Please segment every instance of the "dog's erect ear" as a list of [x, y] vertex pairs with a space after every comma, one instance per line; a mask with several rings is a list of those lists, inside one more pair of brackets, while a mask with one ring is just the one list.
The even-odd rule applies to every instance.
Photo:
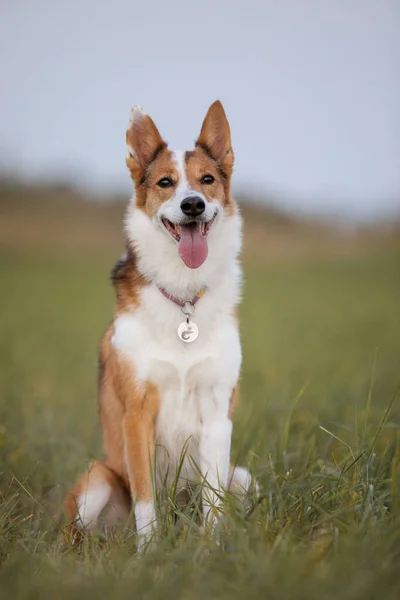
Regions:
[[215, 160], [225, 174], [229, 176], [232, 171], [234, 156], [231, 145], [230, 127], [224, 110], [220, 101], [216, 101], [211, 105], [203, 122], [200, 134], [196, 142], [196, 146], [200, 147]]
[[160, 151], [167, 146], [166, 142], [162, 139], [158, 130], [152, 119], [143, 110], [140, 106], [135, 105], [131, 111], [128, 127], [126, 134], [127, 152], [126, 163], [131, 172], [133, 178], [144, 172]]

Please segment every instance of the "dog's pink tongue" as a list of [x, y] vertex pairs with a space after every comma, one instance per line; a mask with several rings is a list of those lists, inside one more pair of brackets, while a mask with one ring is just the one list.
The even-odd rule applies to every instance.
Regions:
[[194, 225], [180, 225], [180, 232], [181, 238], [178, 245], [179, 255], [187, 266], [192, 269], [196, 269], [202, 265], [206, 259], [208, 254], [208, 250], [207, 237], [202, 235], [200, 224]]

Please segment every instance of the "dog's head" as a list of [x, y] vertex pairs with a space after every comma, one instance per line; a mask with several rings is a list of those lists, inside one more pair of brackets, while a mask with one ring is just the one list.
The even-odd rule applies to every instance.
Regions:
[[[236, 255], [240, 245], [240, 224], [235, 227], [230, 236], [227, 225], [233, 221], [239, 223], [236, 206], [230, 194], [230, 186], [234, 157], [231, 145], [230, 128], [222, 105], [218, 100], [209, 108], [193, 150], [182, 152], [171, 151], [161, 136], [152, 119], [138, 105], [132, 109], [126, 137], [127, 143], [127, 163], [135, 188], [135, 200], [128, 213], [126, 228], [128, 236], [145, 263], [145, 271], [154, 271], [150, 264], [157, 264], [163, 267], [173, 266], [187, 271], [206, 267], [209, 261], [215, 264], [218, 258], [226, 255], [226, 246], [235, 245], [229, 253]], [[144, 257], [148, 253], [152, 254], [154, 260]], [[229, 243], [231, 236], [236, 239]]]

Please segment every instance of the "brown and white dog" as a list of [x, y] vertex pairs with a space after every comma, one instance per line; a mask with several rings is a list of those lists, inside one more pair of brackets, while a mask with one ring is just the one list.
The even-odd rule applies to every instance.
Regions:
[[127, 165], [134, 183], [135, 194], [126, 214], [127, 255], [114, 267], [113, 278], [116, 290], [116, 307], [114, 320], [102, 339], [100, 348], [99, 407], [105, 455], [104, 462], [95, 462], [79, 480], [66, 499], [67, 515], [77, 528], [94, 529], [101, 520], [111, 523], [128, 512], [133, 502], [140, 547], [151, 535], [155, 522], [154, 485], [171, 484], [178, 474], [180, 490], [201, 479], [208, 482], [203, 491], [204, 520], [214, 521], [224, 490], [231, 488], [244, 494], [250, 486], [250, 473], [242, 467], [230, 468], [231, 433], [241, 358], [237, 316], [237, 307], [240, 299], [241, 273], [237, 258], [241, 245], [241, 217], [229, 190], [234, 160], [228, 121], [219, 100], [210, 107], [193, 151], [175, 152], [168, 149], [151, 118], [137, 106], [132, 109], [127, 132]]

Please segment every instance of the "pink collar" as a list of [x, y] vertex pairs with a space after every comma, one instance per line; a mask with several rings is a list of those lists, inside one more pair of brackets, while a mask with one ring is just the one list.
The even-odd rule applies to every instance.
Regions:
[[190, 300], [183, 301], [175, 297], [170, 294], [163, 288], [159, 286], [157, 286], [159, 290], [166, 298], [182, 308], [184, 308], [186, 304], [190, 304], [193, 307], [204, 294], [206, 293], [207, 289], [206, 287], [202, 288], [199, 293]]

